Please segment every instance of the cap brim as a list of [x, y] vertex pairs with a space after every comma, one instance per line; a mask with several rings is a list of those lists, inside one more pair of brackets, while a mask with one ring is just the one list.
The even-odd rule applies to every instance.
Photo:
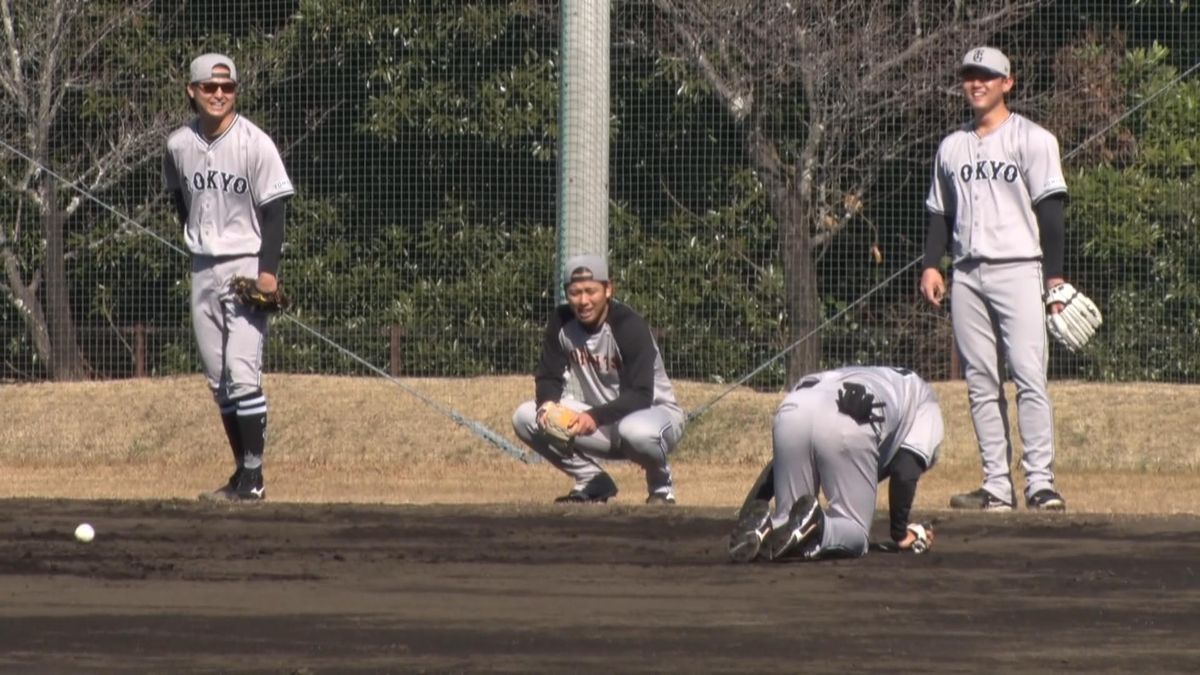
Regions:
[[959, 75], [969, 70], [976, 70], [992, 74], [999, 77], [1007, 77], [1006, 73], [984, 66], [977, 64], [961, 64], [957, 70]]

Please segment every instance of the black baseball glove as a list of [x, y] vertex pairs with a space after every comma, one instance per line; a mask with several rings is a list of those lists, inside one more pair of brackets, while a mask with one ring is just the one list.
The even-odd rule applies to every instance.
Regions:
[[290, 305], [290, 300], [285, 293], [281, 285], [277, 287], [275, 291], [268, 293], [263, 291], [258, 287], [255, 279], [240, 276], [236, 276], [230, 280], [230, 290], [233, 296], [242, 304], [256, 310], [271, 313], [286, 310]]

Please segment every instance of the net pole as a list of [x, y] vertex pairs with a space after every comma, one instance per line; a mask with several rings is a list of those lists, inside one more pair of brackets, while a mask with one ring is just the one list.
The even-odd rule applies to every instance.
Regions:
[[562, 68], [559, 89], [559, 118], [560, 122], [557, 200], [557, 291], [562, 301], [563, 264], [572, 255], [590, 253], [608, 257], [608, 235], [609, 96], [610, 4], [609, 0], [563, 0], [561, 15]]

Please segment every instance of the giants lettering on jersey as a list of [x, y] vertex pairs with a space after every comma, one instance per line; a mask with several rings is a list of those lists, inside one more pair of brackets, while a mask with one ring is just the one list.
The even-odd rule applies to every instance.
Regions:
[[591, 366], [597, 373], [606, 373], [612, 370], [620, 369], [621, 363], [619, 356], [613, 357], [592, 355], [586, 348], [577, 348], [570, 353], [569, 358], [581, 366]]
[[1019, 176], [1019, 170], [1016, 165], [1001, 161], [980, 160], [973, 165], [965, 163], [960, 169], [960, 177], [965, 183], [974, 180], [1003, 180], [1009, 183], [1014, 183]]
[[233, 192], [239, 195], [245, 194], [248, 189], [248, 180], [243, 177], [214, 170], [209, 170], [205, 172], [195, 172], [192, 177], [191, 184], [192, 192], [200, 192], [206, 190], [220, 190], [224, 192]]

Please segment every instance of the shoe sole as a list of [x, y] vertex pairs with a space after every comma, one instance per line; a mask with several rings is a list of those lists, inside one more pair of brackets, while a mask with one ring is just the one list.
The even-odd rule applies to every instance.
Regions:
[[768, 538], [768, 557], [772, 560], [778, 560], [807, 539], [817, 528], [817, 524], [812, 517], [820, 505], [813, 499], [811, 507], [802, 514], [792, 513], [784, 529], [773, 531]]
[[582, 497], [578, 498], [572, 497], [560, 497], [555, 499], [555, 503], [564, 504], [590, 504], [607, 503], [608, 500], [616, 496], [615, 494], [606, 496], [586, 498]]
[[757, 500], [743, 508], [729, 542], [729, 556], [732, 562], [739, 563], [749, 563], [756, 559], [762, 549], [762, 545], [770, 531], [769, 518], [771, 509], [769, 503], [761, 500]]
[[265, 500], [265, 491], [247, 495], [241, 495], [231, 492], [214, 491], [202, 493], [198, 496], [199, 501], [212, 502], [257, 502]]
[[1029, 510], [1039, 511], [1060, 512], [1065, 512], [1066, 508], [1065, 501], [1057, 500], [1052, 500], [1039, 505], [1026, 505]]

